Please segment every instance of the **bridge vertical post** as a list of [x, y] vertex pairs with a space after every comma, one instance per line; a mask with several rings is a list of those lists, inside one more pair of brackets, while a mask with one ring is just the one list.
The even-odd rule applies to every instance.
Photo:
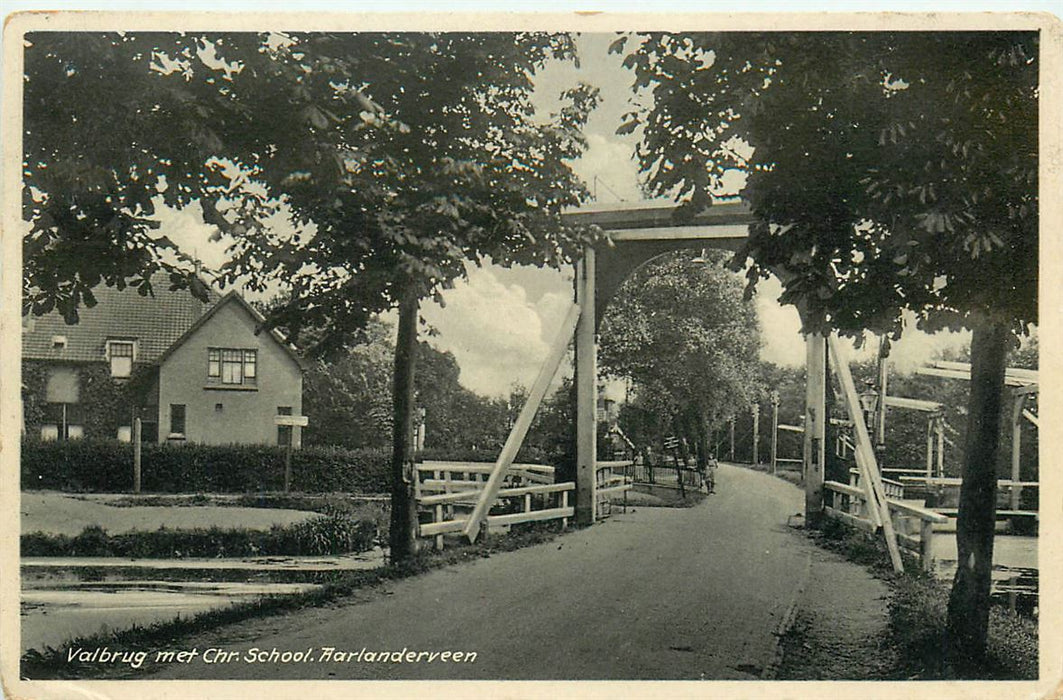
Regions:
[[587, 245], [581, 263], [577, 265], [576, 299], [581, 311], [575, 334], [576, 355], [577, 431], [576, 495], [575, 514], [577, 525], [592, 525], [595, 519], [596, 445], [597, 421], [597, 352], [595, 306], [595, 250]]
[[814, 333], [806, 336], [806, 392], [803, 451], [803, 465], [805, 485], [805, 515], [807, 524], [814, 526], [819, 523], [823, 509], [823, 491], [825, 460], [825, 445], [826, 425], [828, 418], [825, 414], [826, 378], [826, 339], [824, 335]]
[[[1011, 477], [1013, 482], [1021, 482], [1021, 450], [1023, 411], [1027, 394], [1023, 393], [1016, 393], [1014, 400], [1012, 414]], [[1009, 491], [1009, 507], [1013, 510], [1018, 510], [1020, 503], [1021, 488], [1013, 484]]]

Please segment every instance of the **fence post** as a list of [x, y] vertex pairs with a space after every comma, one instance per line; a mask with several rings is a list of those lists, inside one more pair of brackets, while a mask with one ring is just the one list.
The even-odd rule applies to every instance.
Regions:
[[[438, 523], [442, 521], [444, 517], [444, 509], [443, 505], [439, 504], [434, 507], [434, 521]], [[436, 535], [434, 544], [437, 551], [442, 551], [444, 547], [443, 533], [440, 533]], [[440, 470], [435, 470], [433, 473], [433, 478], [438, 481], [441, 477]], [[449, 489], [444, 486], [444, 493], [448, 493]], [[417, 480], [419, 483], [419, 478]]]
[[141, 419], [138, 417], [134, 419], [133, 428], [133, 490], [134, 494], [140, 494], [142, 482], [142, 449], [141, 444], [142, 424]]
[[928, 520], [921, 520], [920, 533], [920, 560], [922, 568], [926, 572], [931, 573], [934, 568], [934, 562], [932, 542], [933, 542], [933, 523]]

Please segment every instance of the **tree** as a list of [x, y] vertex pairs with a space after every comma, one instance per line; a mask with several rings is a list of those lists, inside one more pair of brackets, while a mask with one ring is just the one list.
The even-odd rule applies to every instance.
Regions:
[[394, 355], [394, 345], [390, 338], [391, 330], [386, 324], [376, 321], [368, 325], [357, 343], [345, 355], [329, 360], [318, 357], [304, 374], [303, 411], [314, 419], [304, 431], [303, 442], [308, 445], [341, 445], [347, 447], [384, 447], [391, 434], [392, 374]]
[[599, 358], [605, 374], [632, 379], [639, 407], [659, 417], [661, 429], [686, 438], [697, 447], [698, 464], [704, 465], [710, 451], [709, 444], [712, 430], [755, 401], [761, 389], [757, 380], [759, 331], [752, 302], [743, 300], [741, 280], [721, 266], [725, 255], [705, 253], [700, 260], [686, 250], [646, 264], [623, 284], [603, 316]]
[[337, 350], [378, 311], [399, 308], [394, 390], [392, 556], [399, 560], [415, 549], [408, 441], [413, 395], [418, 303], [464, 274], [465, 263], [489, 257], [498, 263], [562, 264], [585, 242], [587, 233], [562, 226], [559, 213], [587, 194], [567, 163], [585, 147], [580, 129], [597, 100], [596, 90], [580, 84], [564, 92], [559, 111], [546, 119], [532, 108], [533, 74], [548, 61], [574, 59], [574, 44], [568, 35], [535, 33], [107, 33], [29, 33], [25, 52], [24, 217], [31, 225], [24, 244], [24, 304], [34, 314], [57, 308], [74, 322], [79, 304], [93, 305], [92, 286], [131, 284], [150, 294], [149, 272], [167, 268], [176, 287], [200, 284], [170, 240], [154, 232], [156, 198], [173, 207], [199, 206], [205, 219], [230, 241], [231, 260], [218, 272], [223, 284], [246, 278], [251, 289], [282, 286], [286, 301], [272, 312], [267, 325], [284, 327], [296, 341], [305, 327], [323, 330], [310, 350], [318, 355]]
[[[972, 328], [972, 381], [958, 530], [959, 566], [949, 602], [949, 656], [959, 674], [976, 674], [985, 651], [993, 538], [995, 470], [998, 450], [1004, 359], [1007, 348], [1037, 320], [1037, 162], [1038, 37], [1030, 32], [848, 33], [642, 35], [624, 61], [635, 73], [635, 85], [652, 99], [620, 129], [643, 129], [638, 154], [651, 191], [682, 197], [688, 214], [707, 206], [728, 169], [748, 174], [743, 194], [757, 219], [747, 245], [734, 261], [737, 268], [748, 262], [749, 285], [771, 272], [785, 272], [783, 302], [799, 306], [805, 331], [900, 332], [903, 309], [913, 311], [922, 329]], [[613, 49], [624, 51], [624, 38]]]

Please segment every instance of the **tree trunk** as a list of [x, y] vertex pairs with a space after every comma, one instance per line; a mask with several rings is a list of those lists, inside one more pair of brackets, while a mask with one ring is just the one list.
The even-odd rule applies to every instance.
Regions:
[[412, 286], [404, 292], [399, 305], [399, 317], [394, 369], [393, 400], [393, 436], [391, 514], [390, 521], [390, 555], [392, 561], [401, 561], [417, 552], [416, 531], [417, 515], [413, 489], [413, 480], [416, 476], [413, 467], [413, 455], [411, 443], [415, 395], [414, 381], [417, 349], [418, 297]]
[[958, 566], [948, 604], [947, 658], [954, 671], [964, 677], [978, 674], [985, 653], [989, 609], [995, 519], [996, 471], [1000, 439], [1002, 401], [1008, 333], [1004, 326], [986, 319], [975, 326], [971, 344], [971, 380], [967, 430], [957, 528]]

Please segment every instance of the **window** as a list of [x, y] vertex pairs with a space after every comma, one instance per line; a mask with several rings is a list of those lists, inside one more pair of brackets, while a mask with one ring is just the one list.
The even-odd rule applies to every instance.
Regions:
[[83, 421], [83, 412], [80, 405], [75, 403], [50, 402], [43, 405], [42, 425], [41, 436], [42, 440], [61, 440], [78, 439], [84, 436]]
[[110, 362], [111, 376], [115, 378], [127, 378], [131, 376], [133, 362], [135, 351], [134, 341], [116, 340], [110, 340], [107, 344], [107, 355]]
[[224, 385], [252, 385], [256, 383], [257, 375], [257, 351], [248, 349], [210, 348], [208, 352], [208, 379], [219, 380]]
[[182, 438], [185, 436], [186, 422], [186, 405], [180, 404], [170, 404], [170, 438]]
[[[277, 425], [277, 444], [280, 446], [292, 446], [292, 426]], [[292, 406], [279, 406], [277, 409], [277, 415], [292, 415]]]

